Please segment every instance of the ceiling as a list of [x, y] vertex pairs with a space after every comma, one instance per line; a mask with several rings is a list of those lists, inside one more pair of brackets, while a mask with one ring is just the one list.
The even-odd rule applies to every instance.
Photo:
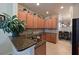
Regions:
[[[58, 15], [60, 13], [65, 14], [69, 13], [69, 10], [70, 6], [74, 5], [71, 3], [70, 4], [68, 3], [62, 3], [64, 4], [60, 3], [40, 3], [39, 7], [38, 5], [37, 7], [36, 3], [18, 3], [20, 4], [34, 12], [40, 15], [41, 16], [45, 17], [54, 15]], [[61, 6], [65, 7], [62, 9], [60, 9]], [[50, 14], [46, 14], [46, 11], [50, 12], [48, 13]]]

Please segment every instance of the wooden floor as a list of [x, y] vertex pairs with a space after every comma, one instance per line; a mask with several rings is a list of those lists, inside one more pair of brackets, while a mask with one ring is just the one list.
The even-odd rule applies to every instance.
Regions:
[[64, 40], [57, 40], [59, 41], [55, 44], [48, 42], [46, 44], [46, 55], [71, 55], [72, 53], [72, 47], [71, 42]]

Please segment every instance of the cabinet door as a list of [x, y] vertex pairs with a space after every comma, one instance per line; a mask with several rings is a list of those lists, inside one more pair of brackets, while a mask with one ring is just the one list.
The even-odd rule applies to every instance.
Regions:
[[52, 28], [52, 24], [53, 25], [51, 20], [50, 18], [47, 22], [48, 25], [47, 28]]
[[38, 21], [37, 17], [38, 19], [37, 15], [34, 15], [34, 20], [33, 18], [34, 23], [34, 27], [32, 28], [37, 28], [38, 26], [37, 27], [38, 23]]
[[46, 44], [47, 43], [43, 44], [40, 46], [34, 49], [35, 51], [35, 55], [46, 55]]
[[40, 20], [41, 22], [40, 23], [40, 27], [43, 28], [44, 28], [44, 19], [41, 18]]
[[49, 20], [45, 20], [45, 28], [49, 28]]
[[57, 38], [57, 34], [55, 33], [50, 34], [52, 33], [45, 33], [41, 35], [41, 39], [44, 40], [45, 40], [52, 43], [56, 43]]
[[46, 40], [46, 34], [42, 34], [41, 36], [41, 40]]
[[56, 29], [57, 27], [57, 21], [56, 17], [52, 17], [51, 20], [51, 27]]
[[30, 13], [28, 13], [27, 20], [27, 28], [33, 28], [33, 15]]
[[27, 13], [28, 12], [21, 11], [18, 12], [18, 17], [19, 19], [24, 21], [25, 19], [26, 21]]
[[53, 28], [53, 29], [57, 28], [57, 19], [55, 18], [51, 18], [53, 19], [49, 19], [45, 21], [45, 28]]
[[43, 19], [39, 17], [37, 19], [37, 28], [44, 28], [44, 19]]
[[54, 20], [52, 18], [53, 28], [57, 28], [57, 19], [55, 17]]
[[54, 34], [48, 34], [48, 36], [46, 40], [53, 43], [56, 43], [57, 38], [56, 40], [57, 36], [57, 34], [53, 33]]
[[32, 28], [44, 28], [44, 20], [36, 15], [34, 15], [33, 21], [33, 25], [34, 27]]
[[38, 16], [37, 21], [37, 28], [40, 28], [40, 18]]
[[19, 11], [17, 17], [18, 15], [19, 20], [24, 21], [24, 25], [26, 29], [27, 21], [27, 12], [21, 11]]

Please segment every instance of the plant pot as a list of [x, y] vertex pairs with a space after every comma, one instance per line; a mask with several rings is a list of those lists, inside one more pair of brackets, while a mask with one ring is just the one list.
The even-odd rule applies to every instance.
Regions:
[[16, 37], [19, 36], [19, 33], [15, 32], [12, 32], [12, 37]]

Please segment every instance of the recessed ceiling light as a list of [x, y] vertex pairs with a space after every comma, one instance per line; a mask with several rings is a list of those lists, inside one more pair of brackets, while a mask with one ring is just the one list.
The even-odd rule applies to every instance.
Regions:
[[37, 3], [36, 5], [39, 6], [41, 4]]
[[46, 11], [46, 15], [47, 14], [50, 12]]
[[65, 7], [61, 6], [60, 8], [63, 9]]

